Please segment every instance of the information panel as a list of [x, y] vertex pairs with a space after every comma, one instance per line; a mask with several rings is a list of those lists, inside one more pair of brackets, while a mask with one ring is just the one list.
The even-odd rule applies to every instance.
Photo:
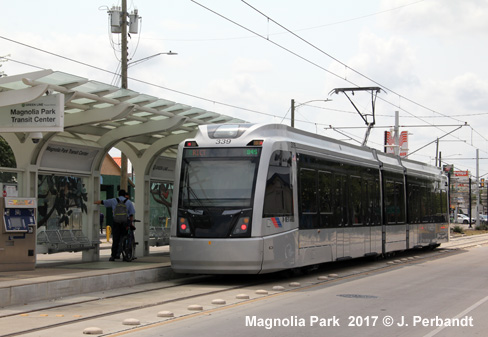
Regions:
[[183, 157], [188, 158], [218, 158], [222, 157], [226, 158], [231, 157], [259, 157], [261, 148], [253, 148], [248, 148], [185, 148]]

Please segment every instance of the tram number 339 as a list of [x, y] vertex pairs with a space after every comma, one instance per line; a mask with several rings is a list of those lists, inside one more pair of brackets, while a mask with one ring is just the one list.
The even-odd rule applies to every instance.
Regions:
[[231, 139], [217, 139], [216, 142], [216, 144], [229, 144], [231, 143]]

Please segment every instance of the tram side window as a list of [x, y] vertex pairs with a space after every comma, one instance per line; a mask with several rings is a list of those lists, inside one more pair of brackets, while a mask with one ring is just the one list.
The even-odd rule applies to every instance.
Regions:
[[423, 186], [421, 188], [421, 198], [422, 222], [425, 223], [430, 222], [431, 212], [431, 198], [430, 191], [427, 187]]
[[395, 185], [395, 192], [398, 198], [398, 207], [399, 211], [397, 221], [397, 223], [401, 224], [405, 223], [406, 219], [405, 200], [405, 195], [404, 184], [402, 183], [398, 183], [398, 181]]
[[351, 176], [349, 181], [351, 206], [351, 217], [353, 225], [363, 225], [362, 206], [362, 182], [360, 177]]
[[317, 227], [317, 190], [318, 192], [317, 183], [317, 171], [310, 169], [302, 168], [299, 175], [300, 183], [300, 228], [304, 229]]
[[394, 182], [390, 181], [387, 181], [385, 185], [385, 209], [386, 221], [388, 224], [392, 224], [396, 223], [396, 212], [397, 214], [394, 192]]
[[431, 204], [430, 222], [435, 222], [435, 219], [436, 215], [439, 211], [439, 204], [437, 201], [436, 194], [437, 196], [438, 187], [437, 183], [434, 183], [430, 192]]
[[399, 224], [404, 223], [405, 219], [404, 195], [403, 190], [403, 183], [387, 180], [385, 186], [385, 209], [386, 219], [388, 224]]
[[376, 181], [370, 183], [370, 187], [371, 187], [370, 191], [372, 191], [371, 198], [370, 198], [372, 205], [372, 223], [375, 225], [380, 225], [381, 223], [381, 216], [380, 195], [380, 184], [378, 180], [374, 180]]
[[432, 207], [432, 222], [446, 222], [447, 205], [447, 196], [445, 191], [440, 188], [440, 182], [436, 181], [434, 184], [433, 189], [431, 193]]
[[293, 199], [292, 176], [292, 153], [288, 151], [280, 151], [278, 150], [273, 153], [270, 160], [266, 184], [263, 212], [263, 217], [286, 216], [293, 215]]
[[329, 172], [319, 171], [319, 201], [320, 223], [320, 227], [328, 227], [332, 226], [332, 213], [333, 209], [332, 200], [332, 174]]
[[438, 214], [436, 214], [436, 221], [439, 222], [447, 222], [446, 217], [448, 205], [447, 204], [447, 194], [445, 191], [441, 190], [436, 194], [437, 201], [439, 204], [439, 209]]
[[415, 184], [409, 184], [408, 187], [408, 196], [409, 220], [408, 218], [409, 223], [420, 223], [421, 219], [421, 201], [420, 186], [419, 186]]
[[333, 212], [334, 220], [334, 226], [343, 226], [349, 223], [348, 213], [348, 209], [346, 185], [346, 177], [342, 175], [337, 174], [333, 177], [335, 177], [335, 182], [334, 191], [335, 189], [334, 198], [334, 208]]

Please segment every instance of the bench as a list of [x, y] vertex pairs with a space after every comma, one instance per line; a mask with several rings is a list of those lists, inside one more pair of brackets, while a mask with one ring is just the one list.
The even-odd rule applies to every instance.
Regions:
[[167, 245], [169, 244], [170, 231], [170, 227], [150, 227], [149, 240], [150, 246], [157, 246], [155, 247]]
[[96, 248], [99, 242], [95, 241], [91, 241], [85, 236], [81, 230], [40, 230], [37, 234], [37, 245], [43, 248], [47, 249], [47, 253], [50, 254], [60, 252], [74, 252], [92, 249]]

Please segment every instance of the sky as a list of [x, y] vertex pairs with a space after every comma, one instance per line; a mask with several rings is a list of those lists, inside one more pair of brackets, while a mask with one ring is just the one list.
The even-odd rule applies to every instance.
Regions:
[[[488, 0], [300, 0], [127, 0], [129, 10], [137, 9], [141, 17], [138, 34], [132, 34], [129, 41], [129, 62], [150, 58], [128, 68], [129, 88], [138, 92], [254, 122], [290, 124], [291, 99], [295, 100], [295, 128], [358, 144], [362, 143], [366, 132], [365, 122], [345, 95], [333, 93], [335, 88], [380, 87], [375, 103], [375, 124], [366, 145], [383, 150], [384, 131], [393, 128], [395, 111], [399, 111], [401, 130], [409, 132], [409, 159], [435, 164], [437, 138], [444, 164], [454, 164], [456, 170], [469, 170], [476, 176], [476, 151], [479, 150], [479, 175], [488, 178], [488, 69], [487, 65], [488, 33]], [[101, 82], [118, 85], [116, 73], [120, 62], [120, 35], [110, 33], [108, 9], [122, 3], [99, 0], [72, 1], [60, 0], [0, 0], [3, 15], [0, 26], [0, 74], [13, 75], [46, 69], [65, 72]], [[372, 123], [372, 96], [367, 90], [348, 94], [358, 110]], [[170, 51], [179, 55], [151, 55]]]

